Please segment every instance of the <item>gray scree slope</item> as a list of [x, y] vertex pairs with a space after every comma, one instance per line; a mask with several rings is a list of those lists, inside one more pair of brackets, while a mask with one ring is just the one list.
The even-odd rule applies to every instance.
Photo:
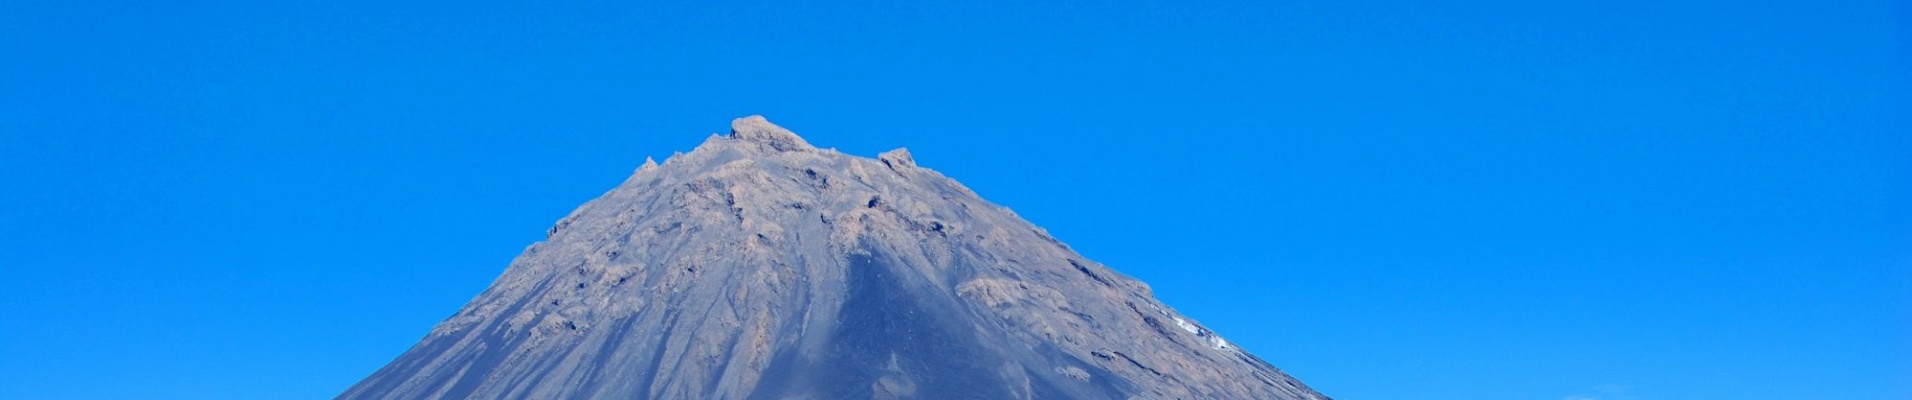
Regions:
[[340, 399], [693, 399], [835, 399], [866, 398], [1055, 399], [1323, 399], [1327, 398], [1154, 299], [1148, 286], [1083, 257], [1006, 208], [987, 202], [956, 181], [920, 166], [901, 148], [870, 160], [814, 147], [792, 133], [756, 116], [734, 120], [730, 136], [714, 135], [689, 154], [676, 154], [661, 165], [648, 160], [627, 181], [557, 222], [544, 241], [528, 247], [491, 286], [402, 355], [341, 395]]

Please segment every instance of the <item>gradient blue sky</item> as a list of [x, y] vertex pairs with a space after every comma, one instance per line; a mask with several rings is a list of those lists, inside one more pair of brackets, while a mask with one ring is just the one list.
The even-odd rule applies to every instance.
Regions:
[[1056, 234], [1086, 255], [1153, 284], [1160, 298], [1337, 399], [1674, 400], [1801, 398], [1903, 400], [1912, 396], [1912, 8], [1905, 1], [1394, 2], [1296, 1], [1064, 4], [976, 1], [936, 6], [868, 2], [704, 4], [420, 2], [9, 2], [0, 13], [0, 377], [0, 399], [303, 399], [331, 397], [394, 357], [480, 290], [555, 220], [619, 182], [645, 159], [688, 150], [736, 116], [762, 113], [820, 145], [866, 156], [897, 146]]

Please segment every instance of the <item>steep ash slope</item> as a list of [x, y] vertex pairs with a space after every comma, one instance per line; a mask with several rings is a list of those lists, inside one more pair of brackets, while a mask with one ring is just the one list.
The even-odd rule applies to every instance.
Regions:
[[714, 135], [693, 151], [657, 164], [649, 160], [621, 185], [557, 222], [545, 241], [531, 246], [487, 289], [404, 354], [340, 396], [344, 399], [480, 398], [485, 399], [713, 398], [794, 399], [883, 398], [1113, 398], [1320, 399], [1326, 398], [1152, 298], [1147, 285], [1086, 259], [1005, 208], [989, 203], [958, 183], [919, 165], [901, 148], [870, 160], [819, 148], [758, 116], [735, 120], [729, 136]]

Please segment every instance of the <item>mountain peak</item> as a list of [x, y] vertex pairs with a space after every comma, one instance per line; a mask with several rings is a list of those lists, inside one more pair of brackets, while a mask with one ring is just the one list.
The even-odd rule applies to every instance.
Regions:
[[732, 129], [730, 134], [731, 138], [764, 144], [778, 151], [808, 151], [816, 149], [801, 137], [790, 131], [769, 121], [761, 115], [752, 115], [735, 119], [731, 123]]
[[713, 135], [695, 151], [675, 155], [660, 165], [649, 159], [627, 181], [556, 222], [542, 242], [530, 246], [486, 289], [397, 359], [338, 397], [342, 399], [491, 399], [703, 398], [716, 399], [938, 399], [949, 398], [1326, 400], [1320, 394], [1153, 297], [1145, 284], [1077, 253], [1044, 230], [933, 170], [899, 148], [871, 158], [815, 149], [801, 138], [757, 115], [734, 120], [730, 136]]

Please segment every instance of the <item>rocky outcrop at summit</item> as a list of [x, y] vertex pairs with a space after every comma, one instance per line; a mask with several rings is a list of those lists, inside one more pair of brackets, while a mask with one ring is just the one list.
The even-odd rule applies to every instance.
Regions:
[[695, 150], [657, 163], [649, 160], [622, 184], [558, 221], [545, 240], [526, 249], [491, 286], [401, 356], [339, 396], [343, 399], [561, 399], [649, 398], [784, 399], [916, 398], [1035, 399], [1326, 399], [1298, 381], [1154, 299], [1146, 285], [1083, 257], [1032, 224], [933, 170], [922, 167], [902, 148], [869, 160], [815, 147], [789, 131], [754, 116], [735, 120], [728, 136], [713, 135]]

